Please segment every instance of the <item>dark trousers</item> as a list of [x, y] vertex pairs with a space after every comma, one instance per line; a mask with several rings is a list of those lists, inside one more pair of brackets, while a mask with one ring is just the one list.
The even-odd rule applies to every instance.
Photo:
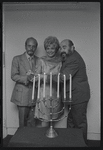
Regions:
[[86, 143], [87, 143], [87, 115], [86, 117], [87, 109], [87, 102], [84, 102], [84, 103], [72, 105], [71, 110], [68, 116], [67, 121], [67, 128], [78, 128], [82, 129], [83, 133], [83, 136]]
[[27, 106], [16, 106], [18, 107], [19, 115], [19, 127], [28, 126], [35, 126], [34, 115], [34, 108], [33, 106], [33, 110], [32, 112], [32, 108]]

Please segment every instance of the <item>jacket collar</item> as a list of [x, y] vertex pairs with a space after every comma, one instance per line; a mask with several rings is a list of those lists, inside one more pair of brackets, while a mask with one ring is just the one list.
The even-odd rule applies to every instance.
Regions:
[[28, 60], [29, 58], [33, 59], [34, 58], [34, 54], [33, 56], [29, 56], [26, 51], [25, 54]]
[[28, 60], [26, 54], [26, 53], [25, 51], [22, 55], [21, 60], [20, 64], [21, 62], [21, 66], [22, 64], [25, 69], [27, 73], [29, 70], [30, 70], [34, 72], [35, 70], [37, 58], [38, 57], [34, 55], [33, 58], [33, 66], [31, 70], [31, 68]]

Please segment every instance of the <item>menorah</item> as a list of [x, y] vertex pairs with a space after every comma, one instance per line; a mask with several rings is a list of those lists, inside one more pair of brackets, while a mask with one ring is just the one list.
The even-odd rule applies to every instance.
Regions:
[[[66, 100], [66, 77], [65, 73], [63, 76], [64, 78], [64, 97], [63, 101], [62, 101], [64, 105], [62, 109], [61, 110], [57, 112], [53, 112], [53, 108], [54, 110], [57, 106], [58, 105], [54, 106], [53, 105], [53, 101], [54, 99], [52, 97], [52, 72], [50, 72], [50, 97], [47, 101], [45, 98], [45, 94], [46, 80], [46, 73], [44, 73], [44, 79], [43, 77], [44, 82], [43, 89], [43, 97], [42, 102], [44, 102], [45, 107], [50, 110], [50, 113], [48, 114], [43, 113], [40, 109], [39, 104], [41, 103], [40, 96], [40, 74], [38, 74], [38, 89], [37, 100], [37, 104], [38, 110], [41, 114], [49, 116], [50, 119], [45, 119], [37, 118], [40, 120], [45, 122], [49, 122], [49, 128], [46, 132], [46, 136], [49, 138], [53, 138], [59, 135], [57, 133], [54, 129], [53, 126], [53, 122], [59, 121], [63, 119], [68, 116], [69, 113], [71, 109], [72, 95], [72, 76], [73, 75], [69, 74], [69, 81], [67, 81], [68, 82], [70, 83], [69, 86], [70, 84], [69, 89], [69, 100]], [[53, 115], [59, 115], [60, 113], [64, 113], [66, 104], [67, 103], [69, 102], [70, 105], [69, 110], [67, 115], [65, 115], [61, 118], [57, 119], [53, 119]], [[60, 82], [60, 73], [58, 73], [57, 89], [57, 98], [59, 101], [60, 96], [59, 98]], [[33, 85], [32, 98], [32, 103], [34, 99], [35, 83], [35, 77], [34, 75], [33, 81]], [[50, 102], [50, 106], [47, 106], [46, 103], [48, 101]]]

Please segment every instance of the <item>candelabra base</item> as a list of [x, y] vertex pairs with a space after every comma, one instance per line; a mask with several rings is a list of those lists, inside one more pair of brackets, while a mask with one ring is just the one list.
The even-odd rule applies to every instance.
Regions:
[[55, 130], [51, 127], [47, 130], [46, 135], [48, 138], [54, 138], [58, 136], [58, 135]]

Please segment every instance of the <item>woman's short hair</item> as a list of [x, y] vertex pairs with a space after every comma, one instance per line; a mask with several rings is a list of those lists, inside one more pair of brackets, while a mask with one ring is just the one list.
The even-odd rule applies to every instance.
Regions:
[[37, 48], [38, 44], [38, 43], [36, 39], [32, 37], [31, 37], [27, 38], [27, 40], [25, 42], [25, 46], [26, 46], [28, 41], [31, 40], [33, 40], [35, 43]]
[[58, 39], [57, 38], [53, 36], [50, 36], [46, 38], [44, 42], [44, 48], [46, 49], [48, 46], [53, 45], [54, 45], [54, 46], [56, 50], [56, 53], [58, 51], [60, 46], [59, 43]]

